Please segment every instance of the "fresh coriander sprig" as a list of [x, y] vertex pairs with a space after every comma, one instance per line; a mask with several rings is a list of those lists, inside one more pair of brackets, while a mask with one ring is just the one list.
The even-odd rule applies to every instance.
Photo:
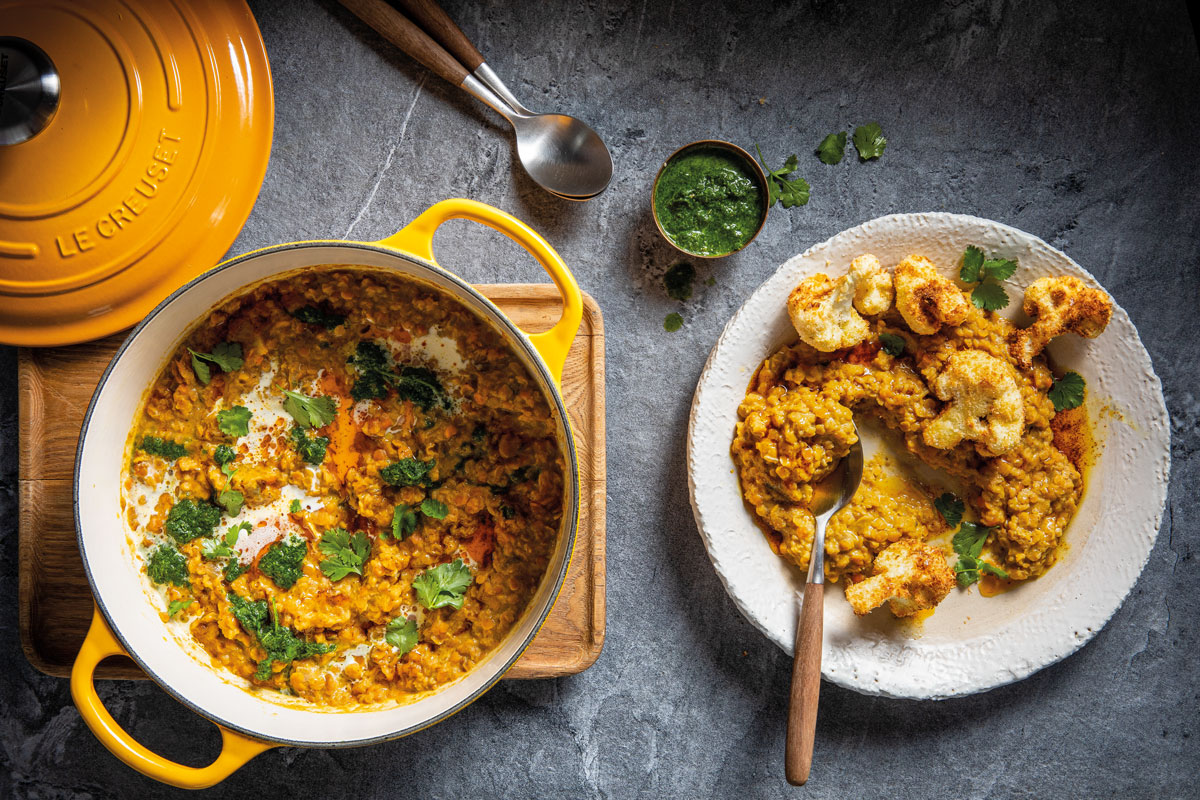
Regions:
[[221, 410], [217, 412], [218, 427], [222, 433], [236, 437], [246, 436], [249, 432], [249, 422], [252, 416], [251, 410], [244, 406], [238, 405], [226, 410]]
[[767, 177], [768, 191], [768, 207], [774, 206], [777, 201], [785, 208], [807, 204], [810, 196], [810, 186], [803, 178], [792, 179], [788, 177], [798, 168], [798, 157], [794, 154], [789, 156], [782, 167], [772, 171], [768, 166], [757, 143], [755, 147]]
[[365, 533], [359, 531], [351, 535], [343, 528], [336, 528], [325, 532], [318, 543], [318, 550], [330, 557], [320, 562], [320, 569], [332, 581], [340, 580], [352, 573], [363, 575], [362, 570], [370, 554], [370, 543]]
[[284, 392], [285, 398], [283, 405], [285, 411], [291, 415], [298, 425], [308, 428], [319, 428], [331, 422], [335, 418], [337, 405], [332, 397], [324, 396], [310, 397], [300, 393], [288, 390]]
[[878, 159], [883, 153], [887, 145], [887, 140], [884, 136], [880, 125], [876, 122], [871, 122], [857, 127], [854, 132], [853, 141], [861, 161], [872, 159]]
[[211, 353], [199, 353], [188, 347], [188, 351], [191, 355], [191, 364], [196, 377], [202, 384], [207, 385], [211, 380], [211, 367], [215, 366], [220, 370], [227, 373], [241, 368], [244, 362], [242, 345], [237, 342], [222, 342], [214, 347]]
[[458, 610], [462, 607], [466, 591], [472, 585], [472, 575], [470, 570], [461, 559], [456, 559], [452, 562], [441, 564], [427, 570], [413, 580], [412, 585], [418, 600], [424, 607], [430, 610], [445, 606]]
[[906, 348], [906, 341], [902, 336], [895, 334], [884, 332], [879, 335], [883, 351], [892, 357], [897, 357], [903, 354]]
[[971, 296], [974, 306], [986, 311], [994, 311], [1008, 307], [1010, 300], [1007, 293], [998, 283], [1012, 277], [1018, 266], [1017, 260], [996, 257], [986, 258], [982, 249], [974, 245], [969, 245], [964, 252], [959, 277], [963, 282], [976, 284]]
[[403, 656], [417, 646], [419, 638], [417, 625], [415, 619], [401, 616], [390, 621], [387, 625], [385, 631], [385, 640], [399, 651], [399, 655]]

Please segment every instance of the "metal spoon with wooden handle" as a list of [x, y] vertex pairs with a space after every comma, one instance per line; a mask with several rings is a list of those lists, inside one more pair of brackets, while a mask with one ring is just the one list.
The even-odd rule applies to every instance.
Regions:
[[786, 778], [793, 785], [803, 785], [808, 780], [812, 762], [821, 675], [825, 537], [827, 524], [834, 515], [850, 503], [861, 481], [863, 466], [863, 448], [855, 428], [856, 441], [835, 471], [815, 488], [812, 508], [815, 515], [815, 529], [806, 584], [804, 588], [797, 626], [789, 703], [785, 758]]
[[538, 114], [524, 107], [485, 62], [483, 57], [439, 6], [428, 0], [408, 0], [400, 5], [417, 20], [417, 24], [382, 0], [340, 0], [345, 7], [398, 47], [444, 79], [463, 89], [491, 107], [512, 125], [516, 134], [518, 157], [531, 178], [549, 192], [566, 199], [585, 200], [601, 193], [611, 180], [613, 166], [609, 151], [594, 130], [576, 118], [560, 114]]

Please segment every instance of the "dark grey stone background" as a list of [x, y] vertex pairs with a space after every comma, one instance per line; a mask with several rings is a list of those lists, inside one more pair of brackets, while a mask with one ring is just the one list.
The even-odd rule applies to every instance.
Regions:
[[[1200, 580], [1197, 576], [1200, 389], [1196, 376], [1200, 246], [1197, 211], [1200, 62], [1191, 24], [1182, 3], [906, 2], [719, 3], [715, 2], [448, 2], [448, 9], [528, 105], [579, 114], [605, 136], [618, 167], [613, 185], [600, 199], [576, 206], [538, 190], [514, 163], [508, 129], [492, 112], [413, 64], [340, 8], [327, 2], [263, 2], [253, 3], [271, 58], [278, 106], [270, 167], [256, 208], [232, 252], [308, 237], [385, 237], [439, 199], [462, 195], [492, 203], [529, 221], [558, 249], [605, 312], [608, 350], [608, 640], [599, 662], [576, 678], [504, 683], [454, 719], [407, 739], [356, 750], [275, 750], [258, 758], [209, 794], [233, 797], [924, 797], [1196, 797]], [[801, 791], [784, 784], [781, 758], [790, 661], [742, 618], [726, 596], [704, 552], [688, 506], [682, 444], [693, 387], [710, 347], [735, 309], [784, 259], [848, 227], [885, 213], [943, 209], [996, 219], [1042, 236], [1091, 270], [1131, 314], [1162, 378], [1173, 423], [1173, 469], [1168, 510], [1154, 551], [1133, 593], [1105, 629], [1078, 654], [1015, 685], [965, 699], [922, 703], [881, 700], [824, 685], [812, 781]], [[21, 653], [16, 624], [17, 566], [15, 351], [0, 347], [0, 795], [27, 797], [153, 798], [181, 794], [126, 769], [96, 742], [71, 703], [66, 681], [35, 673]], [[813, 194], [807, 207], [774, 210], [760, 238], [743, 254], [697, 266], [716, 281], [684, 305], [666, 298], [659, 277], [676, 256], [657, 236], [648, 213], [649, 184], [660, 161], [681, 143], [711, 136], [762, 146], [772, 162], [796, 151]], [[100, 691], [119, 721], [150, 746], [192, 764], [207, 763], [218, 750], [216, 731], [147, 682], [111, 683]], [[505, 239], [467, 223], [452, 223], [437, 237], [441, 260], [477, 282], [543, 281], [537, 265]], [[881, 161], [824, 166], [810, 153], [824, 133], [879, 120], [890, 142]], [[663, 315], [678, 309], [688, 321], [677, 334], [663, 332]]]

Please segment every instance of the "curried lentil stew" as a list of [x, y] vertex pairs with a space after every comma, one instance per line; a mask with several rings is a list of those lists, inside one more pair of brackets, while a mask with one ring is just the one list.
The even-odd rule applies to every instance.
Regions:
[[205, 650], [215, 665], [247, 681], [252, 690], [282, 692], [317, 706], [339, 707], [409, 701], [463, 677], [505, 639], [534, 596], [556, 546], [563, 518], [565, 465], [550, 404], [536, 381], [498, 332], [463, 304], [437, 288], [391, 273], [330, 266], [267, 282], [213, 310], [171, 357], [149, 391], [131, 434], [123, 484], [123, 507], [137, 556], [166, 607], [163, 619]]
[[877, 421], [907, 455], [941, 471], [962, 488], [963, 498], [901, 477], [887, 458], [871, 459], [851, 505], [832, 520], [826, 538], [825, 577], [849, 586], [871, 577], [877, 556], [901, 540], [920, 542], [954, 531], [953, 554], [947, 546], [934, 560], [957, 555], [953, 569], [916, 567], [916, 559], [897, 556], [904, 568], [874, 569], [880, 587], [864, 602], [845, 592], [860, 615], [890, 598], [908, 603], [896, 616], [912, 614], [918, 585], [943, 587], [921, 599], [919, 608], [933, 608], [955, 582], [964, 587], [983, 580], [984, 594], [1039, 576], [1055, 564], [1082, 496], [1091, 443], [1088, 418], [1082, 407], [1084, 383], [1076, 373], [1057, 376], [1040, 350], [1052, 337], [1068, 332], [1094, 338], [1111, 316], [1111, 300], [1073, 278], [1043, 278], [1026, 289], [1024, 309], [1036, 321], [1022, 329], [993, 312], [1009, 302], [1001, 283], [1017, 269], [1016, 261], [984, 256], [973, 246], [966, 251], [959, 280], [987, 288], [968, 292], [938, 273], [926, 258], [911, 255], [889, 272], [870, 254], [854, 260], [847, 275], [836, 282], [821, 273], [804, 280], [788, 299], [789, 313], [801, 339], [766, 357], [749, 383], [730, 447], [745, 501], [780, 557], [807, 569], [814, 533], [813, 486], [831, 473], [857, 440], [853, 419]]

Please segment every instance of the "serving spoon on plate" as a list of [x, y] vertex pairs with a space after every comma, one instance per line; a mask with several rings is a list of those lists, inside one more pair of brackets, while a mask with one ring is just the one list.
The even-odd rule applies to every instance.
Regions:
[[600, 194], [609, 184], [613, 170], [611, 155], [598, 134], [582, 121], [568, 115], [535, 113], [523, 106], [488, 65], [480, 53], [444, 11], [433, 0], [396, 0], [407, 16], [382, 0], [340, 0], [341, 4], [402, 50], [445, 80], [461, 88], [491, 107], [512, 125], [516, 135], [518, 158], [531, 178], [550, 193], [568, 200], [587, 200]]
[[856, 441], [836, 469], [815, 487], [812, 508], [815, 518], [815, 528], [806, 583], [803, 591], [796, 636], [789, 702], [785, 759], [786, 779], [793, 785], [804, 785], [808, 779], [812, 762], [821, 675], [825, 539], [827, 524], [834, 515], [850, 504], [861, 482], [863, 469], [863, 450], [861, 438], [855, 425]]

